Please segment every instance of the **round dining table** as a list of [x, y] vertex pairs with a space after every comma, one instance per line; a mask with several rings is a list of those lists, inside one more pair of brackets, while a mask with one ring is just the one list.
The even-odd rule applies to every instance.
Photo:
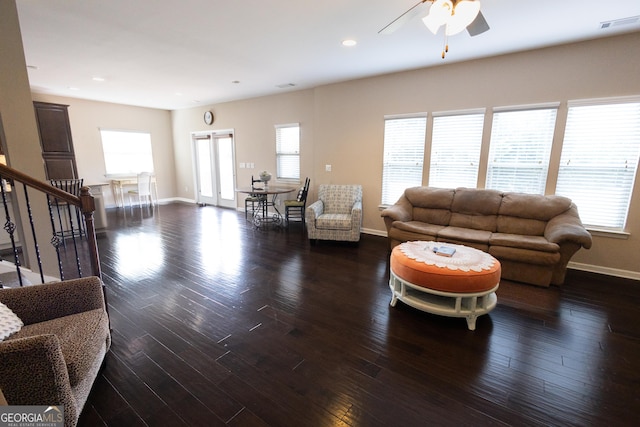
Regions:
[[[236, 189], [237, 192], [247, 194], [258, 198], [258, 209], [253, 211], [253, 222], [256, 227], [261, 227], [266, 224], [272, 224], [278, 226], [283, 225], [283, 217], [277, 207], [277, 199], [278, 195], [292, 192], [296, 190], [296, 187], [292, 187], [273, 185], [266, 185], [263, 183], [252, 186], [242, 187]], [[274, 212], [269, 215], [269, 207], [273, 208]]]

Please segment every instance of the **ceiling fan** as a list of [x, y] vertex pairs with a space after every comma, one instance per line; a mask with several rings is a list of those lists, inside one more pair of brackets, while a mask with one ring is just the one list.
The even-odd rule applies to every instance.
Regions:
[[423, 18], [423, 22], [432, 33], [436, 34], [441, 26], [445, 26], [445, 47], [442, 53], [443, 60], [448, 49], [447, 41], [448, 36], [457, 34], [466, 28], [470, 36], [475, 36], [483, 33], [490, 29], [488, 24], [480, 10], [480, 1], [476, 0], [420, 0], [419, 2], [381, 29], [378, 34], [390, 34], [399, 29], [415, 16], [421, 13], [423, 9], [422, 5], [428, 2], [432, 3], [428, 14]]

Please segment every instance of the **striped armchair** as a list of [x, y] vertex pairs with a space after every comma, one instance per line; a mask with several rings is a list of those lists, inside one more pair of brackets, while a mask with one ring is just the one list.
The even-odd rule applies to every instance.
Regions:
[[337, 185], [321, 184], [319, 188], [317, 201], [307, 207], [305, 216], [309, 239], [314, 243], [317, 239], [358, 242], [360, 238], [360, 233], [362, 222], [362, 185]]

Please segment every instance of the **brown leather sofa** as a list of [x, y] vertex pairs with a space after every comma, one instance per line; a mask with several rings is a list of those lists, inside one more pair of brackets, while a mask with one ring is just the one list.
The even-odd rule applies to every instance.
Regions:
[[395, 204], [382, 211], [391, 249], [402, 242], [416, 240], [439, 241], [465, 245], [487, 252], [499, 260], [502, 266], [502, 278], [542, 286], [559, 285], [564, 282], [567, 264], [572, 256], [581, 248], [589, 249], [592, 244], [591, 235], [581, 223], [577, 208], [570, 199], [560, 196], [548, 196], [503, 192], [493, 190], [464, 188], [446, 189], [427, 187], [414, 187], [407, 189]]

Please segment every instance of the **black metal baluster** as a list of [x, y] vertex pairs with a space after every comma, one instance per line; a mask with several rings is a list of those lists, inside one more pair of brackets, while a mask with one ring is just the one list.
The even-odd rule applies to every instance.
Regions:
[[[55, 222], [52, 206], [51, 196], [47, 193], [47, 200], [49, 208], [52, 232], [52, 237], [50, 243], [55, 247], [58, 262], [58, 266], [60, 274], [60, 279], [64, 281], [64, 274], [62, 262], [60, 255], [59, 247], [61, 243], [60, 237], [58, 235], [56, 231]], [[58, 199], [54, 198], [56, 206], [57, 206], [57, 200]], [[59, 216], [59, 209], [58, 214]]]
[[0, 188], [5, 214], [6, 221], [4, 226], [4, 230], [8, 233], [10, 237], [17, 275], [20, 286], [23, 286], [23, 283], [20, 265], [20, 261], [18, 251], [15, 243], [15, 239], [14, 234], [16, 229], [16, 225], [11, 220], [11, 216], [7, 202], [7, 192], [6, 187], [7, 183], [12, 186], [12, 181], [3, 179], [1, 181]]
[[29, 197], [27, 185], [23, 185], [29, 221], [31, 229], [33, 239], [34, 243], [34, 248], [36, 256], [39, 272], [41, 280], [41, 284], [45, 282], [43, 269], [42, 262], [37, 239], [35, 227], [34, 220]]

